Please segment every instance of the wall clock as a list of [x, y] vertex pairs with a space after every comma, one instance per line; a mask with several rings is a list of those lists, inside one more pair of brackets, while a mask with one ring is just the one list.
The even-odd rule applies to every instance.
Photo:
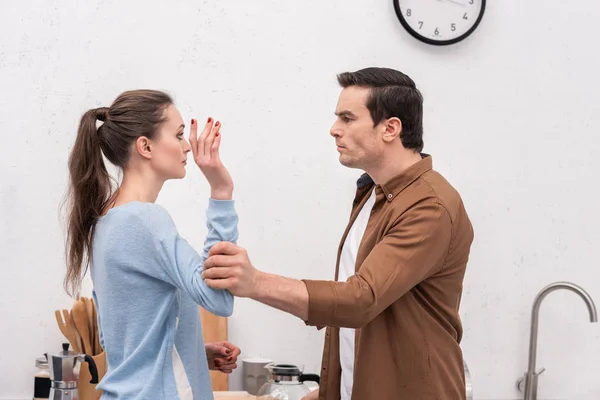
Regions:
[[482, 20], [486, 5], [486, 0], [393, 0], [396, 14], [403, 27], [415, 38], [425, 43], [433, 45], [448, 45], [456, 43], [464, 39], [474, 32]]

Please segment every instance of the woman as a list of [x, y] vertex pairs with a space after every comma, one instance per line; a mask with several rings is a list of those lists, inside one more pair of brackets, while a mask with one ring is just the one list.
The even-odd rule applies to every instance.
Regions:
[[[97, 388], [103, 391], [102, 399], [213, 399], [208, 366], [229, 373], [235, 367], [239, 349], [227, 342], [203, 345], [198, 305], [219, 316], [230, 316], [233, 309], [233, 297], [229, 292], [207, 288], [200, 275], [210, 247], [218, 241], [237, 241], [237, 216], [232, 198], [233, 180], [219, 159], [220, 123], [209, 118], [198, 138], [198, 123], [192, 119], [189, 144], [184, 137], [184, 123], [171, 98], [165, 93], [147, 90], [123, 92], [110, 107], [88, 110], [81, 119], [76, 140], [69, 159], [70, 185], [67, 249], [68, 260], [65, 288], [71, 295], [78, 294], [82, 277], [89, 266], [94, 287], [93, 296], [98, 309], [101, 343], [107, 357], [107, 371]], [[199, 255], [178, 233], [173, 221], [165, 209], [154, 203], [165, 181], [185, 177], [186, 158], [191, 149], [196, 163], [210, 184], [211, 192], [207, 213], [208, 232], [203, 253]], [[122, 182], [116, 191], [112, 190], [111, 179], [103, 160], [103, 156], [122, 171]], [[97, 120], [104, 122], [98, 129]]]

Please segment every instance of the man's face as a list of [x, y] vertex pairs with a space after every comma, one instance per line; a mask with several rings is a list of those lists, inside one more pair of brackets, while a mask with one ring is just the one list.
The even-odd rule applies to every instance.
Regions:
[[370, 93], [370, 89], [355, 86], [351, 86], [343, 89], [339, 97], [335, 113], [337, 118], [329, 133], [336, 139], [337, 150], [340, 154], [339, 159], [341, 164], [347, 167], [365, 170], [379, 161], [384, 148], [384, 142], [382, 138], [384, 130], [380, 125], [373, 127], [373, 121], [366, 105], [367, 100]]

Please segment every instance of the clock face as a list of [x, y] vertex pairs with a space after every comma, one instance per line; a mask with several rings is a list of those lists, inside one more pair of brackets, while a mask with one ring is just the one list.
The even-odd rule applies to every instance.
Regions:
[[395, 11], [404, 28], [414, 37], [428, 44], [441, 45], [453, 44], [469, 36], [476, 28], [480, 22], [484, 13], [486, 0], [394, 0]]

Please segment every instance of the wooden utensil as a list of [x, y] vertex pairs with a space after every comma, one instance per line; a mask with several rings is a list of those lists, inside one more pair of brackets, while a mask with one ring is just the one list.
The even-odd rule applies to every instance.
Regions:
[[82, 339], [83, 343], [83, 348], [82, 350], [85, 354], [92, 355], [91, 340], [89, 322], [87, 315], [87, 310], [85, 304], [82, 300], [77, 300], [74, 305], [72, 311], [72, 315], [77, 329]]
[[[200, 311], [204, 343], [223, 341], [228, 340], [228, 327], [227, 318], [223, 317], [219, 317], [209, 312], [200, 306]], [[213, 391], [228, 391], [228, 375], [218, 371], [210, 371], [210, 375]]]
[[74, 350], [80, 353], [83, 351], [83, 344], [82, 339], [75, 325], [71, 310], [67, 313], [69, 318], [68, 323], [69, 327], [72, 331], [74, 333], [76, 341], [76, 348], [74, 348]]
[[63, 334], [70, 344], [72, 349], [77, 352], [80, 352], [80, 348], [78, 347], [78, 343], [77, 338], [74, 331], [73, 331], [69, 322], [70, 320], [70, 316], [68, 310], [62, 310], [62, 316], [60, 310], [55, 310], [55, 315], [58, 326], [62, 334]]
[[92, 301], [93, 317], [93, 322], [92, 329], [94, 333], [94, 343], [93, 345], [97, 354], [103, 352], [102, 345], [101, 347], [100, 341], [100, 337], [98, 323], [97, 309], [95, 305], [95, 303], [92, 298], [91, 303]]
[[90, 351], [90, 355], [95, 356], [93, 355], [99, 354], [95, 348], [95, 333], [93, 327], [94, 326], [93, 321], [94, 316], [93, 309], [93, 301], [89, 298], [82, 298], [83, 301], [86, 307], [86, 313], [88, 317], [88, 324], [90, 332], [90, 342], [91, 346]]

